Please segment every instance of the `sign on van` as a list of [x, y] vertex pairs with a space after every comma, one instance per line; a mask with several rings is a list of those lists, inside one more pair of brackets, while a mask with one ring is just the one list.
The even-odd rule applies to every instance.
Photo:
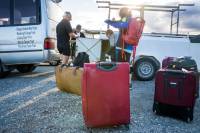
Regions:
[[37, 27], [35, 26], [30, 26], [26, 27], [18, 27], [16, 28], [17, 44], [19, 48], [35, 48], [36, 46], [36, 40], [33, 38], [36, 34]]

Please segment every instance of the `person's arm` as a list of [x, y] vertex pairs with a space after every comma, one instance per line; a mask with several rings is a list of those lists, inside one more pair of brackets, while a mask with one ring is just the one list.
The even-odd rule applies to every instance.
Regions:
[[128, 26], [128, 21], [125, 22], [121, 21], [117, 21], [107, 20], [104, 22], [116, 28], [127, 28]]
[[72, 38], [77, 38], [78, 37], [75, 33], [71, 32], [70, 31], [69, 36]]
[[66, 26], [65, 27], [69, 36], [71, 37], [69, 38], [77, 38], [77, 35], [74, 33], [72, 28], [70, 22], [66, 22]]

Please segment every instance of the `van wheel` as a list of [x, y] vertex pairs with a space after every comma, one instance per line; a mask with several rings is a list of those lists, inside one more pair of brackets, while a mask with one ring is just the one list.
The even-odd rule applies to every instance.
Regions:
[[156, 70], [156, 66], [155, 62], [148, 58], [143, 58], [139, 60], [135, 63], [134, 68], [134, 72], [136, 79], [143, 81], [145, 81], [152, 80], [154, 77]]
[[0, 79], [4, 78], [9, 75], [11, 71], [8, 71], [4, 72], [0, 72]]
[[6, 72], [4, 69], [1, 61], [0, 59], [0, 79], [3, 78], [4, 78], [9, 75], [12, 70], [10, 69], [9, 68]]
[[34, 65], [29, 64], [27, 65], [19, 65], [17, 66], [17, 70], [22, 73], [26, 73], [31, 72], [34, 70], [35, 70], [36, 66]]

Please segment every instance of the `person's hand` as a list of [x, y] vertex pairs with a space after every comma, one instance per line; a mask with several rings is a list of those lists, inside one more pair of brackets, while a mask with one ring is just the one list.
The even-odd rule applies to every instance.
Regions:
[[108, 23], [112, 21], [108, 19], [103, 22]]
[[75, 34], [75, 38], [78, 38], [80, 36], [76, 35]]

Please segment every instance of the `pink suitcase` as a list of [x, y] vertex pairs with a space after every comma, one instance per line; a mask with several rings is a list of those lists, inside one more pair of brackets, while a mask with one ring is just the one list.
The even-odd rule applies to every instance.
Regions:
[[92, 64], [86, 63], [85, 65], [84, 63], [84, 68], [82, 84], [82, 104], [83, 114], [86, 126], [89, 127], [105, 127], [123, 124], [128, 125], [130, 122], [130, 107], [129, 84], [129, 64], [127, 63], [102, 63]]

